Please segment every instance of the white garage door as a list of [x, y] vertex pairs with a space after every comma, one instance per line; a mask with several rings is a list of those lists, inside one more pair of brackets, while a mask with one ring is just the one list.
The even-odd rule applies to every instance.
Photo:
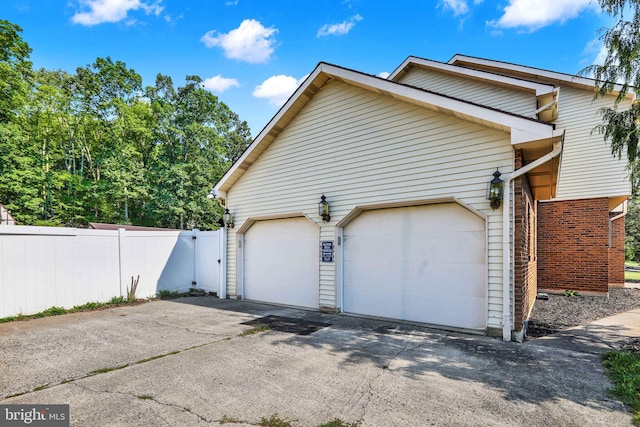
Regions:
[[313, 308], [319, 308], [319, 228], [306, 218], [290, 218], [288, 219], [258, 221], [247, 230], [244, 237], [244, 299]]
[[344, 228], [344, 311], [354, 313], [472, 329], [485, 329], [487, 321], [486, 284], [487, 271], [485, 252], [485, 221], [456, 203], [441, 204], [365, 211]]

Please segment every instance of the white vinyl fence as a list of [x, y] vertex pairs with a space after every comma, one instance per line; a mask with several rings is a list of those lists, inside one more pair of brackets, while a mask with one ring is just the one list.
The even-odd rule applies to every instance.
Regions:
[[0, 317], [36, 313], [53, 306], [69, 308], [93, 301], [105, 302], [116, 296], [126, 296], [132, 278], [140, 277], [136, 293], [139, 298], [154, 296], [161, 290], [187, 292], [192, 286], [208, 291], [219, 292], [220, 250], [220, 231], [150, 231], [100, 230], [45, 227], [13, 226], [0, 228]]

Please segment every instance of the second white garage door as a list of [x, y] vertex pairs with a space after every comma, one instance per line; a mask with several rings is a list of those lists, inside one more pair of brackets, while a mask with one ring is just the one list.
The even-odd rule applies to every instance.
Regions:
[[294, 218], [260, 221], [253, 224], [244, 235], [244, 299], [317, 309], [319, 305], [319, 228], [307, 218]]
[[456, 203], [430, 205], [365, 211], [344, 228], [344, 311], [354, 313], [470, 329], [485, 329], [487, 321], [486, 284], [487, 270], [485, 250], [485, 220]]

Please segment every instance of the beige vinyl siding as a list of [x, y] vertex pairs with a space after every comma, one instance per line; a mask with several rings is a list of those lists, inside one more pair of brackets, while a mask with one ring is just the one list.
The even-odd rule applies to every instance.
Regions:
[[413, 68], [401, 78], [400, 83], [411, 85], [461, 99], [513, 113], [522, 115], [529, 116], [538, 108], [536, 97], [533, 92], [521, 91], [495, 85], [491, 83], [478, 81], [472, 79], [421, 68]]
[[[626, 156], [619, 160], [612, 156], [609, 143], [604, 141], [603, 136], [593, 130], [602, 120], [599, 112], [599, 108], [612, 106], [614, 98], [611, 96], [594, 100], [591, 92], [570, 87], [562, 87], [560, 93], [559, 115], [555, 125], [566, 130], [557, 194], [557, 199], [571, 199], [605, 197], [625, 195], [631, 195], [630, 181], [627, 177], [626, 164]], [[627, 103], [618, 108], [629, 108]]]
[[[502, 284], [501, 279], [501, 210], [492, 211], [485, 197], [487, 184], [497, 166], [504, 174], [513, 170], [513, 152], [508, 134], [398, 101], [338, 82], [331, 82], [324, 86], [227, 193], [227, 204], [234, 215], [236, 228], [229, 235], [227, 282], [229, 295], [236, 295], [236, 244], [235, 231], [250, 217], [303, 213], [321, 226], [320, 240], [335, 240], [336, 257], [341, 248], [337, 246], [335, 225], [357, 206], [453, 197], [488, 216], [488, 290], [489, 304], [488, 327], [499, 327], [501, 323]], [[320, 306], [339, 307], [336, 279], [338, 263], [320, 263]], [[325, 224], [319, 217], [316, 206], [324, 192], [331, 207], [331, 221]]]

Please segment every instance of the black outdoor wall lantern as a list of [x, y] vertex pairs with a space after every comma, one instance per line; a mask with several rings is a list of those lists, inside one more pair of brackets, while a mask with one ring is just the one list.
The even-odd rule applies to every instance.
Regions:
[[224, 223], [226, 228], [232, 228], [234, 227], [233, 216], [230, 212], [228, 208], [225, 208], [224, 216], [223, 217]]
[[493, 174], [494, 178], [488, 183], [487, 199], [490, 200], [490, 207], [494, 210], [499, 208], [501, 204], [501, 200], [503, 199], [503, 180], [500, 179], [501, 174], [497, 168]]
[[330, 209], [329, 202], [326, 201], [326, 198], [324, 194], [321, 196], [321, 200], [318, 204], [319, 215], [320, 215], [324, 223], [330, 221]]
[[488, 183], [487, 199], [490, 200], [490, 207], [494, 210], [499, 208], [501, 204], [501, 200], [503, 199], [503, 182], [500, 178], [501, 174], [497, 168], [493, 174], [494, 178]]

